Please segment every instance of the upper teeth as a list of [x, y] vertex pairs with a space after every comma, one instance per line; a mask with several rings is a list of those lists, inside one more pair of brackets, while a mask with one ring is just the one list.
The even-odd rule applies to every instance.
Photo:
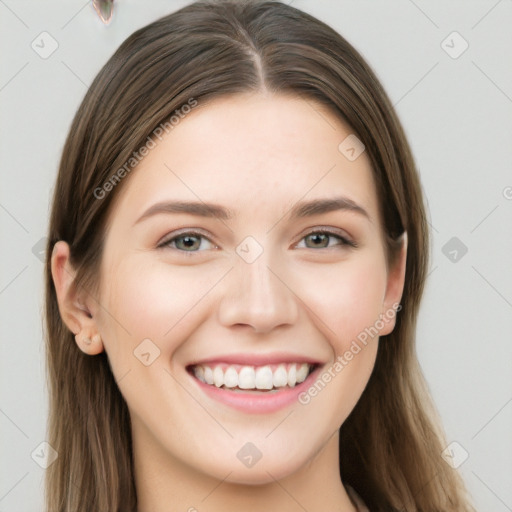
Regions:
[[283, 364], [269, 366], [268, 365], [259, 367], [249, 366], [219, 364], [211, 366], [205, 365], [197, 365], [193, 367], [194, 374], [202, 382], [219, 387], [224, 386], [228, 388], [253, 389], [264, 389], [269, 390], [275, 387], [293, 386], [304, 381], [307, 377], [312, 365], [307, 363], [299, 364], [301, 363]]

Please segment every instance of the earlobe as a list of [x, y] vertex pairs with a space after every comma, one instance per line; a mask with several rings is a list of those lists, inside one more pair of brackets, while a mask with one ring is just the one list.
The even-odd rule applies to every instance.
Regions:
[[103, 344], [101, 338], [101, 336], [97, 333], [92, 336], [84, 334], [82, 336], [82, 331], [75, 336], [75, 340], [80, 349], [85, 353], [89, 355], [95, 355], [103, 351]]
[[94, 319], [90, 310], [85, 303], [84, 298], [76, 289], [75, 282], [75, 272], [70, 262], [70, 254], [69, 245], [63, 241], [58, 241], [53, 248], [51, 260], [51, 270], [57, 298], [60, 314], [63, 321], [69, 329], [75, 336], [77, 344], [81, 350], [88, 354], [93, 355], [103, 351], [103, 345]]
[[400, 303], [402, 297], [405, 281], [407, 253], [408, 240], [406, 230], [401, 236], [401, 248], [398, 256], [389, 272], [385, 297], [383, 303], [383, 308], [380, 317], [384, 325], [383, 329], [379, 332], [381, 336], [386, 335], [392, 332], [396, 323], [396, 316], [402, 307]]

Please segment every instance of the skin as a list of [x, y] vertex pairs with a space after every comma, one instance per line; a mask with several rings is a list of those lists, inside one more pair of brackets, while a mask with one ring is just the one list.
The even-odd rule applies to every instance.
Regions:
[[[65, 242], [57, 242], [52, 257], [52, 269], [62, 318], [75, 335], [79, 348], [91, 356], [106, 349], [113, 372], [130, 411], [139, 512], [159, 512], [184, 511], [215, 512], [277, 510], [285, 511], [322, 510], [350, 512], [356, 510], [339, 478], [338, 430], [362, 394], [373, 368], [379, 341], [375, 336], [307, 405], [296, 403], [278, 412], [250, 414], [233, 409], [204, 395], [184, 368], [193, 361], [222, 354], [290, 352], [320, 359], [328, 369], [359, 335], [400, 301], [404, 284], [406, 241], [395, 265], [388, 269], [370, 161], [365, 152], [351, 162], [337, 148], [351, 132], [349, 127], [319, 104], [290, 96], [261, 92], [221, 98], [192, 110], [144, 159], [127, 179], [111, 213], [101, 265], [99, 296], [78, 295], [71, 285], [75, 273], [69, 262], [69, 248]], [[166, 200], [199, 200], [233, 209], [237, 213], [233, 220], [164, 213], [135, 222], [151, 205]], [[292, 220], [287, 215], [297, 201], [343, 195], [365, 208], [369, 218], [354, 211], [340, 210]], [[164, 249], [156, 246], [180, 228], [200, 230], [206, 238], [196, 239], [190, 250], [180, 238]], [[253, 263], [247, 263], [235, 250], [246, 236], [252, 236], [264, 251]], [[134, 350], [147, 337], [161, 352], [149, 367], [134, 357]], [[343, 244], [335, 237], [320, 240], [306, 236], [321, 226], [333, 228], [359, 245], [355, 248]], [[249, 441], [263, 454], [260, 460], [248, 469], [235, 455]], [[395, 320], [385, 317], [380, 336], [393, 331]], [[84, 336], [92, 338], [90, 345], [83, 342]]]

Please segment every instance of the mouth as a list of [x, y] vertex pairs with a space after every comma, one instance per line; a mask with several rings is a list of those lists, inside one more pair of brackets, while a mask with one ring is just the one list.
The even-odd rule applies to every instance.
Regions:
[[218, 407], [219, 403], [243, 413], [272, 413], [299, 402], [299, 395], [305, 391], [318, 377], [325, 363], [313, 361], [307, 361], [297, 356], [296, 362], [289, 358], [280, 362], [274, 358], [271, 364], [268, 359], [250, 357], [228, 358], [228, 361], [217, 360], [187, 365], [186, 370], [194, 384], [202, 394], [205, 399], [215, 401], [214, 407]]
[[316, 363], [298, 363], [290, 363], [268, 364], [259, 366], [223, 363], [190, 365], [187, 370], [194, 378], [207, 385], [236, 393], [275, 393], [287, 389], [292, 389], [305, 381], [320, 365]]

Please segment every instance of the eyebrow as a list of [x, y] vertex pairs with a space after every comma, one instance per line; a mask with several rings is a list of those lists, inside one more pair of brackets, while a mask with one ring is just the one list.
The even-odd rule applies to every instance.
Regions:
[[[190, 201], [166, 201], [155, 204], [147, 209], [138, 219], [135, 224], [151, 216], [164, 213], [169, 214], [178, 214], [182, 213], [194, 215], [207, 218], [217, 218], [223, 220], [229, 220], [235, 218], [235, 212], [218, 204]], [[365, 217], [371, 221], [371, 217], [364, 208], [349, 198], [343, 197], [336, 197], [334, 198], [318, 199], [307, 201], [302, 201], [296, 204], [290, 211], [289, 216], [292, 219], [312, 216], [339, 210], [355, 212]]]

